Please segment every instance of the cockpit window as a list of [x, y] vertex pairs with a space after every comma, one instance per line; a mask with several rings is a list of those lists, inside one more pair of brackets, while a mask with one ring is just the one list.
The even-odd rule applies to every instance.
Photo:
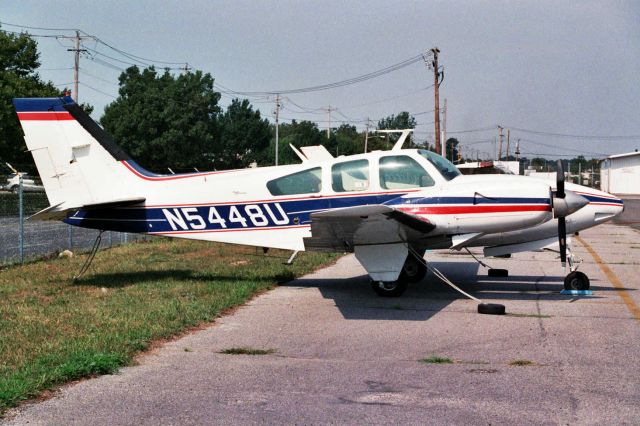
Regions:
[[369, 161], [365, 159], [361, 160], [350, 161], [336, 164], [332, 166], [332, 187], [335, 192], [363, 191], [368, 189], [369, 185]]
[[411, 157], [402, 155], [396, 156], [387, 156], [380, 158], [379, 168], [380, 178], [380, 184], [383, 189], [401, 189], [425, 187], [433, 186], [435, 183], [429, 174], [424, 170], [422, 166]]
[[321, 180], [321, 168], [317, 167], [285, 176], [272, 180], [267, 183], [267, 187], [271, 194], [275, 196], [282, 195], [289, 195], [313, 193], [319, 193], [322, 187]]
[[443, 157], [433, 152], [425, 150], [418, 150], [418, 153], [429, 161], [441, 174], [446, 180], [451, 180], [460, 175], [461, 173], [456, 166], [447, 160]]

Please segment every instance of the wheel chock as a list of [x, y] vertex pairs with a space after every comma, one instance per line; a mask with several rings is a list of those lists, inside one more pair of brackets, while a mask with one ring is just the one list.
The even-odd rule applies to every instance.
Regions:
[[501, 304], [489, 303], [479, 303], [477, 309], [479, 314], [496, 315], [505, 315], [506, 311], [505, 306]]
[[496, 269], [492, 268], [488, 270], [488, 276], [491, 277], [508, 277], [508, 270], [506, 269]]
[[560, 294], [565, 295], [593, 295], [593, 291], [591, 290], [569, 290], [563, 289], [560, 293]]

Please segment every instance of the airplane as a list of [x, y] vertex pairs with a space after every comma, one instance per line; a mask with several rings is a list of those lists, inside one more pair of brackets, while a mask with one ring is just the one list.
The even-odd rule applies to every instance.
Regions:
[[[411, 129], [404, 130], [392, 149], [334, 158], [323, 146], [292, 147], [301, 160], [301, 164], [231, 170], [165, 175], [149, 172], [139, 165], [95, 122], [70, 97], [18, 98], [13, 100], [29, 148], [43, 182], [50, 206], [32, 216], [33, 220], [59, 220], [78, 227], [230, 243], [297, 251], [352, 252], [370, 276], [372, 289], [382, 297], [402, 296], [409, 283], [421, 281], [430, 265], [423, 259], [427, 250], [442, 249], [460, 250], [483, 246], [485, 256], [507, 256], [512, 253], [559, 247], [561, 264], [570, 268], [564, 282], [565, 289], [584, 290], [589, 288], [589, 278], [578, 270], [566, 236], [602, 223], [621, 213], [624, 207], [621, 199], [596, 189], [565, 182], [560, 162], [556, 183], [516, 175], [483, 175], [463, 176], [455, 166], [440, 155], [427, 150], [401, 148]], [[489, 269], [489, 274], [504, 275], [509, 271]]]

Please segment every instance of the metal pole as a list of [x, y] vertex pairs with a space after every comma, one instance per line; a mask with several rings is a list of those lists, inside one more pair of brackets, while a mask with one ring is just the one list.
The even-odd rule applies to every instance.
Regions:
[[279, 144], [279, 118], [280, 100], [280, 96], [278, 93], [276, 96], [276, 137], [275, 158], [275, 165], [278, 166]]
[[367, 116], [365, 135], [365, 140], [364, 149], [364, 153], [367, 153], [368, 145], [369, 124], [369, 119]]
[[79, 31], [76, 31], [75, 45], [74, 66], [74, 90], [73, 97], [75, 102], [78, 103], [78, 89], [79, 71], [80, 49], [80, 36]]
[[71, 251], [73, 251], [73, 230], [71, 225], [68, 225], [68, 249]]
[[24, 261], [24, 218], [23, 195], [23, 180], [22, 175], [19, 175], [19, 186], [18, 195], [19, 195], [18, 199], [19, 203], [19, 246], [20, 262], [23, 263]]
[[502, 156], [502, 152], [503, 136], [503, 128], [502, 126], [498, 126], [499, 132], [499, 145], [498, 156], [497, 161], [500, 161]]

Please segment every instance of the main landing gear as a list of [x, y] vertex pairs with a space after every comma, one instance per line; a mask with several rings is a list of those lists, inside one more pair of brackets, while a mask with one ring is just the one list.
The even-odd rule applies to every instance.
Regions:
[[419, 282], [426, 276], [427, 268], [424, 262], [417, 259], [415, 255], [409, 253], [402, 268], [400, 275], [396, 281], [376, 281], [372, 280], [370, 284], [372, 288], [379, 296], [386, 297], [400, 297], [407, 289], [409, 283], [414, 283]]

